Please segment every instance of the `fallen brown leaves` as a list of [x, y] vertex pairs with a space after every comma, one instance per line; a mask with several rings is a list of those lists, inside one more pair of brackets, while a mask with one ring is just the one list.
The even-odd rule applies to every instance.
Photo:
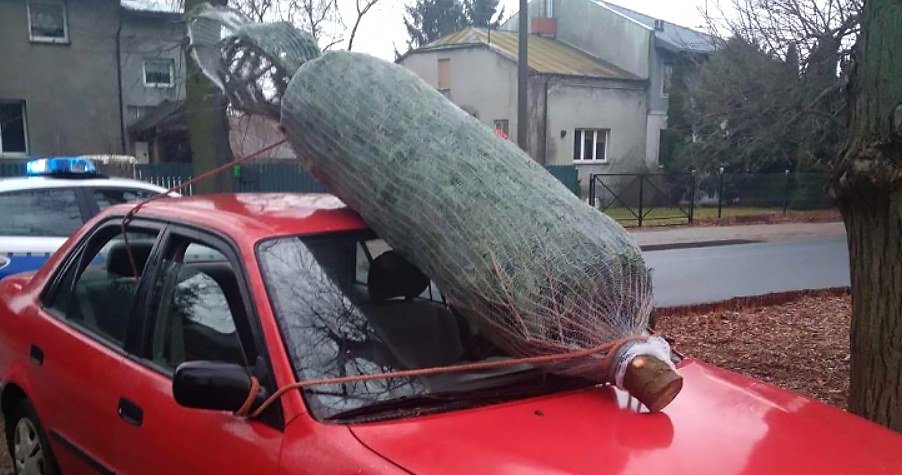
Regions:
[[794, 298], [781, 298], [782, 302], [774, 305], [762, 306], [760, 302], [740, 300], [706, 308], [661, 310], [656, 312], [657, 331], [675, 340], [675, 346], [679, 351], [721, 367], [795, 391], [844, 409], [847, 403], [849, 372], [849, 331], [851, 311], [851, 302], [847, 291], [832, 290], [798, 295]]

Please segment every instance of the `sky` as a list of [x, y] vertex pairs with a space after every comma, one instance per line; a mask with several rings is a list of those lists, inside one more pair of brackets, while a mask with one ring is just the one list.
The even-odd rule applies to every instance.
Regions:
[[[375, 9], [369, 12], [360, 25], [353, 50], [363, 52], [389, 60], [393, 60], [395, 48], [403, 52], [406, 48], [407, 34], [403, 24], [404, 5], [408, 4], [410, 0], [381, 0]], [[702, 28], [704, 22], [699, 10], [705, 6], [707, 0], [611, 0], [612, 3], [682, 26]], [[352, 20], [356, 16], [353, 1], [339, 1], [343, 17]], [[519, 0], [501, 0], [500, 5], [505, 7], [506, 15], [517, 12]]]

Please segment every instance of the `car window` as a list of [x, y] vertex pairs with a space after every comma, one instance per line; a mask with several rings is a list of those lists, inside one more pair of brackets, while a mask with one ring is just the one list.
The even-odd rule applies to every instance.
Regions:
[[17, 191], [0, 193], [0, 235], [11, 236], [39, 236], [66, 237], [74, 233], [83, 223], [83, 218], [80, 212], [74, 189], [41, 189], [37, 190]]
[[158, 365], [171, 371], [185, 361], [214, 361], [249, 366], [251, 361], [240, 336], [236, 322], [244, 323], [248, 321], [240, 290], [238, 277], [232, 265], [222, 252], [210, 246], [196, 242], [189, 242], [164, 259], [162, 272], [158, 280], [159, 297], [152, 343], [152, 360]]
[[145, 200], [157, 194], [149, 190], [125, 188], [99, 188], [93, 190], [93, 195], [98, 207], [101, 211], [111, 206], [126, 203], [133, 203]]
[[[368, 235], [354, 234], [312, 238], [280, 238], [262, 243], [257, 248], [258, 257], [269, 297], [299, 381], [312, 380], [450, 365], [482, 358], [481, 354], [469, 354], [466, 342], [470, 334], [468, 325], [446, 305], [438, 288], [418, 270], [400, 260], [398, 254], [382, 241], [371, 239]], [[455, 379], [444, 377], [434, 386], [423, 378], [396, 378], [305, 389], [304, 394], [313, 413], [319, 417], [327, 417], [378, 402], [455, 388]]]
[[127, 241], [116, 226], [93, 236], [75, 264], [69, 267], [62, 279], [58, 290], [48, 305], [52, 312], [87, 330], [116, 347], [123, 348], [130, 322], [134, 315], [135, 301], [139, 279], [135, 276], [136, 270], [139, 278], [143, 274], [158, 233], [157, 231], [130, 230], [127, 234]]

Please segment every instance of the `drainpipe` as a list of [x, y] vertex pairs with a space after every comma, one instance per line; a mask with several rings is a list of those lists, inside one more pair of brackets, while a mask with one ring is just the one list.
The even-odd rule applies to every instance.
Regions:
[[115, 49], [116, 61], [116, 70], [118, 95], [119, 115], [120, 122], [121, 154], [127, 154], [126, 130], [123, 103], [122, 76], [121, 49], [122, 13], [120, 8], [119, 13], [119, 21], [116, 33], [116, 45]]
[[549, 79], [547, 76], [544, 83], [544, 96], [543, 100], [544, 104], [543, 117], [543, 134], [542, 138], [543, 146], [543, 163], [548, 166], [548, 148], [547, 144], [548, 128], [549, 128], [548, 121], [548, 87]]

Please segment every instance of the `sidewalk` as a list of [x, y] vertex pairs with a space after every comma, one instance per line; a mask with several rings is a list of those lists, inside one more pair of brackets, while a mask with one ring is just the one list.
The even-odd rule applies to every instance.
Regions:
[[757, 242], [780, 242], [806, 240], [839, 239], [845, 238], [845, 228], [843, 222], [831, 222], [829, 223], [795, 223], [716, 226], [671, 228], [662, 230], [643, 230], [635, 229], [630, 232], [645, 251], [692, 247], [700, 247]]

